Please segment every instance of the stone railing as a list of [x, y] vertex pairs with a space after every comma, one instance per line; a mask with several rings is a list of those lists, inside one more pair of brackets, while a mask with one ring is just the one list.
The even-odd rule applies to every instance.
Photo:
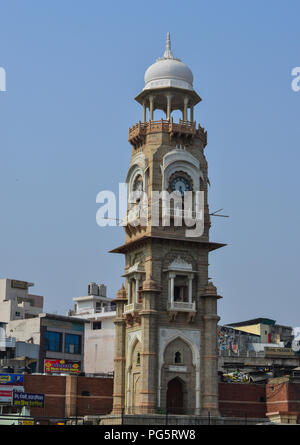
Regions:
[[145, 123], [139, 122], [129, 129], [129, 136], [128, 140], [133, 146], [138, 145], [144, 142], [146, 135], [150, 134], [163, 132], [172, 135], [197, 136], [201, 138], [205, 147], [207, 143], [207, 132], [199, 124], [196, 128], [196, 122], [184, 121], [179, 118], [179, 123], [174, 123], [172, 119], [170, 120], [164, 120], [162, 119], [158, 121], [149, 121]]
[[137, 312], [141, 310], [142, 308], [142, 303], [137, 303], [135, 302], [124, 306], [124, 314], [128, 314], [133, 312]]
[[263, 351], [258, 352], [254, 351], [242, 350], [237, 350], [237, 352], [236, 352], [229, 350], [219, 350], [219, 356], [224, 357], [246, 357], [244, 358], [251, 357], [265, 357], [265, 352]]
[[175, 301], [173, 302], [169, 302], [168, 305], [168, 309], [169, 311], [184, 312], [195, 312], [195, 302], [181, 302]]

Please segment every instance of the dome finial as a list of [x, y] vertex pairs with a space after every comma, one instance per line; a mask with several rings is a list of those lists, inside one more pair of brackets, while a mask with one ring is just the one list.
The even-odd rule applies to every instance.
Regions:
[[174, 59], [174, 57], [171, 50], [171, 45], [170, 32], [168, 32], [167, 35], [166, 45], [166, 49], [163, 57], [169, 59]]

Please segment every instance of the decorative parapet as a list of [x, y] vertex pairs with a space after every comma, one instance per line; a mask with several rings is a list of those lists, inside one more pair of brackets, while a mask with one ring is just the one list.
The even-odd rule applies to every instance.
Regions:
[[195, 301], [191, 302], [178, 302], [172, 301], [174, 302], [169, 302], [168, 305], [167, 309], [170, 322], [175, 320], [178, 313], [186, 313], [187, 315], [187, 320], [189, 323], [193, 322], [196, 312], [196, 306]]
[[162, 119], [158, 121], [150, 121], [143, 123], [140, 122], [135, 125], [129, 129], [129, 136], [128, 140], [134, 147], [142, 145], [145, 141], [145, 139], [148, 134], [161, 133], [161, 132], [170, 134], [171, 138], [172, 136], [178, 137], [182, 136], [188, 138], [199, 137], [202, 141], [204, 148], [207, 144], [207, 132], [198, 123], [198, 127], [196, 127], [196, 122], [185, 121], [179, 120], [179, 123], [174, 123], [172, 119], [170, 120], [164, 120]]
[[138, 313], [142, 308], [142, 303], [137, 303], [135, 302], [124, 306], [124, 312], [125, 316], [127, 314]]

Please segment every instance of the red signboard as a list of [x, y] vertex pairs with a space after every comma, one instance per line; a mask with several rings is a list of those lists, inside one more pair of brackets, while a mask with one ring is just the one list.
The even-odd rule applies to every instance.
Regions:
[[44, 362], [44, 372], [47, 373], [64, 373], [79, 374], [80, 372], [80, 362], [76, 361], [67, 360], [53, 359], [45, 359]]
[[23, 392], [24, 391], [24, 387], [18, 386], [14, 386], [5, 385], [1, 386], [0, 387], [0, 404], [11, 404], [13, 396], [13, 391], [19, 391]]

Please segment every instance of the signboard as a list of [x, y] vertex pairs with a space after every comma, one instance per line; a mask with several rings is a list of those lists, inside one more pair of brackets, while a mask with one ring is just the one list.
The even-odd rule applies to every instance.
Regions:
[[24, 281], [15, 280], [11, 280], [11, 287], [13, 288], [24, 289], [28, 289], [28, 283]]
[[187, 367], [185, 366], [179, 366], [173, 365], [169, 365], [169, 371], [174, 372], [187, 372]]
[[21, 420], [20, 422], [19, 420], [19, 425], [34, 425], [34, 420]]
[[24, 391], [24, 387], [20, 386], [16, 386], [2, 385], [4, 386], [0, 386], [0, 404], [11, 404], [12, 402], [13, 395], [13, 391], [23, 392]]
[[44, 394], [40, 394], [30, 393], [25, 392], [13, 391], [13, 405], [16, 406], [25, 407], [23, 406], [30, 407], [34, 407], [43, 408], [44, 406]]
[[66, 373], [79, 374], [80, 372], [80, 362], [76, 361], [67, 360], [53, 359], [45, 359], [44, 362], [44, 372], [47, 373]]
[[265, 347], [264, 349], [266, 358], [268, 356], [274, 356], [278, 357], [287, 356], [293, 357], [295, 355], [293, 349], [291, 348], [272, 347]]
[[6, 385], [23, 386], [24, 377], [23, 374], [2, 374], [1, 372], [0, 377], [0, 386], [2, 385]]

